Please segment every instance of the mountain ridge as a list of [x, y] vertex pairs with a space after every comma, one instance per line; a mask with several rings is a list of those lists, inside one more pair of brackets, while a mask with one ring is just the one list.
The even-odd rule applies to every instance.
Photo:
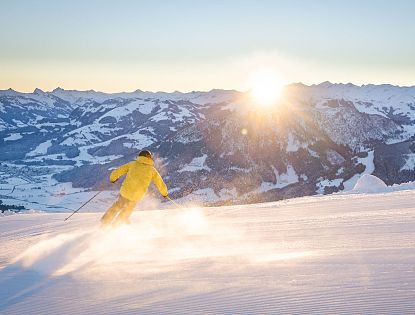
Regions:
[[[27, 180], [27, 194], [38, 193], [47, 198], [46, 189], [33, 189], [45, 184], [52, 192], [68, 182], [68, 190], [85, 191], [102, 187], [109, 188], [107, 181], [109, 170], [133, 158], [140, 149], [147, 148], [157, 153], [157, 161], [175, 198], [197, 198], [207, 204], [271, 201], [297, 196], [342, 191], [353, 184], [361, 174], [373, 172], [388, 184], [414, 180], [415, 153], [413, 142], [415, 131], [415, 88], [411, 89], [388, 85], [361, 85], [324, 83], [317, 85], [294, 84], [286, 86], [284, 99], [275, 111], [262, 109], [253, 102], [248, 93], [231, 90], [213, 90], [206, 92], [144, 92], [140, 90], [132, 92], [110, 93], [56, 89], [49, 93], [38, 89], [31, 93], [0, 91], [0, 147], [3, 153], [0, 158], [1, 187], [13, 187], [14, 177]], [[22, 176], [22, 169], [32, 176]]]
[[[43, 89], [37, 87], [31, 92], [23, 92], [12, 88], [4, 89], [0, 89], [0, 93], [9, 91], [24, 94], [33, 94], [37, 89], [45, 93], [50, 93], [62, 91], [71, 92], [90, 92], [107, 94], [150, 93], [171, 93], [169, 94], [178, 93], [185, 94], [202, 92], [227, 91], [231, 91], [244, 93], [244, 91], [233, 89], [213, 88], [209, 90], [202, 90], [182, 91], [178, 90], [167, 92], [169, 91], [156, 91], [136, 89], [136, 90], [128, 92], [127, 91], [109, 92], [101, 91], [92, 89], [88, 90], [68, 89], [57, 87], [52, 90], [48, 91], [44, 91]], [[302, 82], [295, 82], [284, 84], [284, 87], [295, 86], [314, 87], [318, 86], [322, 87], [333, 86], [342, 86], [365, 87], [384, 87], [409, 88], [415, 88], [415, 84], [413, 85], [403, 85], [388, 83], [369, 83], [357, 84], [350, 82], [347, 83], [339, 82], [324, 81], [319, 83], [306, 84]]]

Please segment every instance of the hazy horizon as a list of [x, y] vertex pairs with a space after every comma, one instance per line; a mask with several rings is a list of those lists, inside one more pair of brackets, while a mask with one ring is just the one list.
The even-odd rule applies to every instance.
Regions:
[[[5, 88], [0, 89], [2, 91], [12, 90], [19, 93], [28, 93], [26, 94], [34, 93], [36, 89], [39, 89], [46, 93], [52, 93], [54, 90], [61, 89], [65, 91], [92, 92], [109, 94], [130, 93], [138, 92], [159, 93], [157, 92], [166, 93], [181, 93], [204, 92], [209, 92], [215, 90], [234, 91], [244, 93], [250, 92], [247, 90], [230, 89], [213, 87], [209, 89], [205, 90], [145, 90], [138, 88], [134, 90], [129, 90], [109, 91], [93, 89], [69, 89], [58, 86], [54, 88], [49, 90], [36, 87], [32, 90], [28, 91], [24, 91], [11, 88], [12, 87], [4, 89]], [[380, 83], [376, 84], [372, 83], [362, 84], [357, 84], [350, 82], [345, 83], [343, 82], [338, 82], [324, 81], [319, 83], [307, 84], [300, 82], [293, 82], [285, 84], [283, 86], [298, 85], [304, 85], [308, 87], [321, 85], [327, 82], [334, 85], [346, 85], [351, 84], [358, 87], [368, 86], [369, 85], [380, 86], [387, 85], [395, 87], [404, 88], [415, 88], [415, 85], [402, 85], [387, 83]]]

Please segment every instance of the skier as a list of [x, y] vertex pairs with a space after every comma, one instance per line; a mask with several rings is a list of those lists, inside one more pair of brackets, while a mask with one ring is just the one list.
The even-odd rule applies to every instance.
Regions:
[[147, 191], [147, 190], [152, 180], [153, 181], [164, 198], [168, 198], [168, 192], [167, 187], [154, 165], [151, 152], [147, 150], [143, 150], [139, 154], [137, 159], [119, 167], [110, 174], [110, 182], [115, 183], [122, 175], [127, 174], [120, 190], [120, 194], [117, 200], [106, 212], [101, 219], [102, 225], [106, 226], [112, 223], [116, 225], [127, 223], [130, 216], [137, 202], [141, 200]]

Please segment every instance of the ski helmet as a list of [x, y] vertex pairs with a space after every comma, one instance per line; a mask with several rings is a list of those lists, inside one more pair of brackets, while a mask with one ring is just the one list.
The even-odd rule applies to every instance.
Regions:
[[140, 152], [138, 156], [142, 156], [150, 158], [152, 158], [152, 153], [148, 150], [144, 150], [140, 151]]

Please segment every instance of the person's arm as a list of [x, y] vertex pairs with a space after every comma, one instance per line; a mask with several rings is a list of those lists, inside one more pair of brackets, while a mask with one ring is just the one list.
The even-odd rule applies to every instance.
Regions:
[[158, 189], [160, 193], [163, 197], [167, 197], [168, 196], [168, 192], [167, 187], [162, 178], [156, 169], [154, 167], [153, 177], [152, 179]]
[[127, 173], [130, 167], [131, 162], [126, 164], [125, 164], [119, 167], [118, 168], [111, 172], [110, 177], [110, 181], [113, 183], [119, 179], [122, 176]]

